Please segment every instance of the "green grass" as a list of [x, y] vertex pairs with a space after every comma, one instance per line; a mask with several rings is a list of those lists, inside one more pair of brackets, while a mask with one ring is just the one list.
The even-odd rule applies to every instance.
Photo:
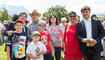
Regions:
[[2, 44], [0, 47], [0, 60], [7, 60], [7, 53], [5, 51], [5, 44]]

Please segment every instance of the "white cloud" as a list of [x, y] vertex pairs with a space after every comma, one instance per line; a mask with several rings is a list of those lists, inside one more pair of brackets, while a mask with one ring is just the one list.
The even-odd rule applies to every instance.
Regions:
[[105, 4], [105, 0], [0, 0], [1, 3], [0, 4], [4, 4], [18, 6], [24, 6], [27, 10], [28, 8], [29, 13], [30, 12], [34, 9], [36, 9], [41, 13], [45, 12], [45, 10], [46, 12], [48, 8], [52, 6], [58, 5], [65, 6], [65, 7], [68, 11], [68, 12], [72, 11], [76, 11], [78, 15], [79, 14], [81, 13], [80, 10], [82, 6], [86, 5], [91, 7], [92, 13], [92, 14], [95, 13], [93, 14], [97, 13], [101, 13], [105, 11], [105, 6], [104, 8]]

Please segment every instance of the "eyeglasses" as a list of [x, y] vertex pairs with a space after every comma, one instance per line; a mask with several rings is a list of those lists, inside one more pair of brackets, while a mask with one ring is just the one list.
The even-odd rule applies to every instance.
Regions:
[[75, 18], [77, 16], [68, 16], [71, 17]]

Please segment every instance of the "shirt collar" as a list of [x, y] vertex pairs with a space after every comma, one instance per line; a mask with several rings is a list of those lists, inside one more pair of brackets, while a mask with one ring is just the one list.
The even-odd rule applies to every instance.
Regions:
[[85, 22], [89, 21], [90, 22], [91, 22], [91, 18], [87, 19], [89, 20], [84, 19]]

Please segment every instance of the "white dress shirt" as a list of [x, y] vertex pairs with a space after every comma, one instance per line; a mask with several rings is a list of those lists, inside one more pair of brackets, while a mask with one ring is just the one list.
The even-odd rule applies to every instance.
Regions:
[[84, 19], [85, 26], [86, 28], [87, 38], [91, 38], [92, 40], [92, 29], [91, 18], [87, 19], [89, 20]]

